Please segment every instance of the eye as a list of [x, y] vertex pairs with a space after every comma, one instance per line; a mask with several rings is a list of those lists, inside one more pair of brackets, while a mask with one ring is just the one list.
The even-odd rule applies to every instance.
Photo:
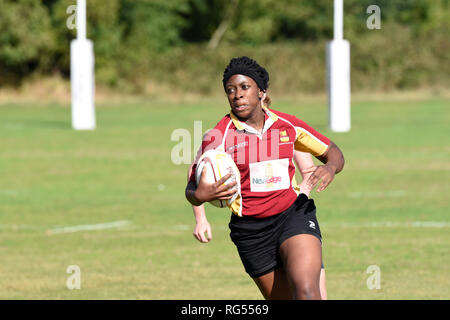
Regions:
[[229, 87], [228, 89], [227, 87], [226, 93], [229, 94], [233, 93], [235, 90], [233, 87]]
[[250, 86], [246, 84], [244, 84], [241, 86], [243, 90], [246, 90], [250, 88]]

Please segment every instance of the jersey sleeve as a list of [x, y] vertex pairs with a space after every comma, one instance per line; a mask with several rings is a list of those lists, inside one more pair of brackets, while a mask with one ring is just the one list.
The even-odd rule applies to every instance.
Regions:
[[295, 117], [293, 120], [293, 124], [295, 128], [296, 132], [296, 137], [294, 145], [295, 150], [304, 152], [308, 152], [315, 156], [320, 156], [324, 154], [328, 148], [331, 142], [330, 139], [323, 135], [307, 124], [303, 121]]
[[203, 137], [202, 144], [198, 151], [197, 152], [196, 156], [192, 165], [190, 168], [189, 177], [189, 182], [194, 181], [195, 183], [195, 174], [197, 166], [198, 161], [205, 151], [216, 148], [220, 145], [221, 141], [220, 137], [221, 137], [220, 131], [216, 129], [212, 129], [205, 133]]

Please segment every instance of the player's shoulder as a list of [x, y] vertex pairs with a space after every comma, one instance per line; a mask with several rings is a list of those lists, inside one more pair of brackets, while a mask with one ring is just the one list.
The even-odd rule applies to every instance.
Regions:
[[203, 136], [203, 140], [211, 141], [213, 138], [211, 137], [217, 137], [217, 135], [223, 136], [232, 121], [230, 115], [228, 114], [224, 116], [223, 116], [219, 122], [212, 128], [205, 132]]
[[296, 116], [291, 114], [285, 113], [278, 110], [272, 109], [270, 107], [269, 111], [276, 115], [278, 118], [294, 126], [301, 126], [303, 123], [303, 121]]
[[225, 115], [224, 115], [221, 120], [217, 123], [216, 127], [217, 127], [224, 130], [229, 126], [232, 121], [230, 114], [229, 113]]
[[220, 121], [218, 122], [217, 123], [212, 129], [220, 130], [220, 131], [224, 132], [232, 121], [231, 118], [230, 114], [226, 114], [226, 115], [222, 117]]

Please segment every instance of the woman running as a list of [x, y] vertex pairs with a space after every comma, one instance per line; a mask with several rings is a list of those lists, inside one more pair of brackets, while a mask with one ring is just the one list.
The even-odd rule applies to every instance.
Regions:
[[[241, 186], [240, 195], [231, 206], [230, 237], [236, 246], [245, 270], [253, 279], [266, 299], [321, 299], [319, 282], [322, 261], [321, 248], [321, 235], [316, 216], [314, 201], [301, 192], [295, 182], [294, 150], [310, 153], [325, 164], [302, 171], [311, 175], [305, 183], [312, 189], [321, 181], [316, 191], [321, 192], [333, 181], [335, 174], [343, 169], [344, 159], [341, 151], [333, 142], [296, 117], [265, 107], [262, 100], [268, 87], [269, 75], [265, 69], [248, 57], [232, 58], [224, 73], [223, 84], [231, 110], [214, 128], [205, 135], [202, 144], [202, 153], [210, 149], [218, 149], [229, 153], [237, 165], [241, 175]], [[229, 199], [237, 192], [234, 188], [237, 183], [223, 184], [232, 174], [227, 175], [214, 184], [208, 184], [202, 179], [195, 185], [195, 163], [186, 190], [186, 197], [192, 205], [199, 206], [203, 203], [218, 199]]]

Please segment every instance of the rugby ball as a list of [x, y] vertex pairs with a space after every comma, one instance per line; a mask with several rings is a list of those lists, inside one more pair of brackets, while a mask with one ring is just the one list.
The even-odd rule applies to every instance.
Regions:
[[210, 202], [213, 205], [220, 208], [231, 207], [232, 204], [240, 194], [240, 173], [234, 161], [228, 153], [218, 150], [211, 149], [207, 151], [199, 158], [196, 170], [196, 183], [199, 184], [203, 168], [206, 167], [205, 182], [212, 184], [216, 182], [229, 173], [233, 175], [223, 184], [228, 184], [237, 180], [236, 186], [232, 187], [237, 190], [233, 197], [227, 200], [214, 200]]

